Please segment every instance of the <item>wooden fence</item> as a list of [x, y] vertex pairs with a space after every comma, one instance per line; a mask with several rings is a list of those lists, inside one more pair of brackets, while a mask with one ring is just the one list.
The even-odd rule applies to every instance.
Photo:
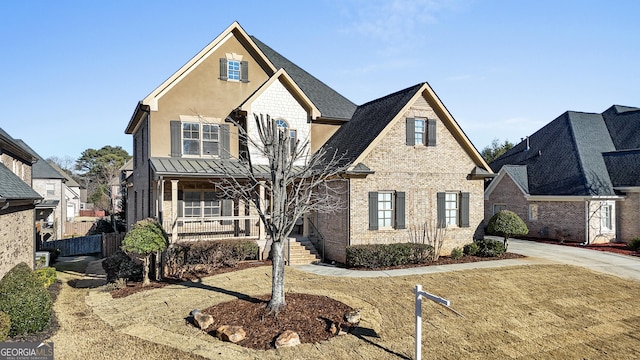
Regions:
[[58, 249], [60, 252], [59, 256], [70, 256], [94, 254], [100, 254], [104, 257], [108, 257], [117, 251], [120, 247], [125, 234], [107, 233], [109, 234], [102, 234], [87, 236], [58, 240], [41, 242], [38, 248], [43, 250], [48, 249], [53, 250]]
[[89, 231], [95, 222], [65, 222], [64, 232], [69, 235], [76, 236], [85, 236]]

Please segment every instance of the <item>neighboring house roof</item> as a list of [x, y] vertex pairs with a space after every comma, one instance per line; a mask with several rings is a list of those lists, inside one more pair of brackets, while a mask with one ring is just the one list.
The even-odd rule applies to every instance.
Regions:
[[603, 153], [604, 160], [612, 183], [615, 188], [634, 187], [640, 187], [640, 149], [634, 150], [626, 150]]
[[[640, 140], [640, 109], [618, 106], [614, 106], [601, 114], [570, 111], [566, 112], [527, 138], [490, 164], [494, 171], [498, 171], [505, 165], [526, 165], [526, 176], [530, 195], [567, 196], [615, 196], [614, 182], [619, 182], [632, 176], [637, 167], [625, 175], [623, 166], [614, 162], [624, 157], [610, 153], [627, 146], [638, 147]], [[628, 156], [623, 161], [631, 164], [634, 157]], [[619, 171], [615, 176], [611, 176], [611, 171]], [[520, 178], [525, 174], [517, 173]], [[514, 174], [510, 172], [515, 181]]]
[[37, 157], [33, 156], [30, 152], [26, 150], [12, 137], [1, 128], [0, 129], [0, 148], [13, 154], [18, 158], [30, 163], [37, 161]]
[[67, 187], [80, 187], [80, 185], [64, 170], [54, 163], [48, 163], [65, 178], [65, 185], [67, 185]]
[[11, 171], [4, 165], [0, 163], [0, 200], [33, 200], [42, 199], [42, 197], [26, 183]]
[[419, 96], [425, 96], [452, 134], [457, 139], [479, 168], [470, 169], [478, 176], [492, 175], [490, 168], [451, 115], [428, 84], [423, 82], [359, 106], [349, 121], [341, 126], [331, 138], [325, 143], [324, 148], [327, 152], [326, 156], [342, 155], [342, 165], [348, 165], [350, 171], [358, 170], [353, 166], [366, 166], [360, 163], [371, 148], [373, 143], [398, 116], [404, 116], [404, 112], [410, 107]]
[[341, 119], [346, 120], [350, 119], [356, 109], [356, 105], [352, 102], [319, 80], [278, 53], [255, 37], [251, 35], [251, 38], [254, 42], [277, 69], [284, 69], [291, 77], [299, 87], [315, 105], [320, 111], [323, 118]]
[[53, 167], [22, 140], [18, 139], [16, 141], [27, 151], [39, 160], [32, 165], [32, 179], [65, 179], [65, 176]]
[[[161, 176], [215, 177], [242, 177], [248, 173], [246, 163], [236, 159], [213, 159], [191, 158], [157, 158], [155, 157], [150, 159], [151, 166], [155, 174]], [[270, 170], [269, 165], [255, 165], [255, 174], [266, 175], [270, 174]]]

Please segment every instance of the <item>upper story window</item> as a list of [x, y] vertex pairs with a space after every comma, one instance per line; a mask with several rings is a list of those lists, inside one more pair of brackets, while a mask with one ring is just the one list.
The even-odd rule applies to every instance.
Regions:
[[51, 183], [47, 183], [46, 186], [46, 195], [55, 195], [55, 185]]
[[219, 147], [220, 133], [218, 124], [182, 123], [182, 130], [183, 155], [208, 155], [219, 156]]
[[415, 145], [436, 146], [436, 120], [434, 119], [406, 118], [406, 145], [413, 146]]
[[281, 119], [277, 119], [276, 121], [276, 125], [285, 135], [289, 137], [290, 142], [289, 147], [290, 145], [290, 151], [293, 153], [295, 149], [296, 141], [297, 143], [297, 131], [294, 129], [289, 129], [288, 124], [285, 120]]
[[225, 81], [238, 82], [249, 82], [248, 77], [248, 61], [243, 61], [243, 56], [238, 54], [232, 53], [227, 53], [225, 57], [220, 59], [220, 79]]

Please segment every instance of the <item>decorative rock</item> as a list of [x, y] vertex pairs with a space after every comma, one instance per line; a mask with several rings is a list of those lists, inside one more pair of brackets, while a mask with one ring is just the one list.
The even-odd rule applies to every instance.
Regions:
[[209, 327], [214, 321], [212, 316], [207, 314], [203, 314], [200, 310], [196, 309], [194, 309], [191, 313], [191, 314], [194, 318], [195, 323], [199, 326], [201, 330], [203, 330]]
[[291, 330], [286, 330], [276, 338], [275, 345], [276, 348], [287, 347], [291, 347], [296, 346], [301, 344], [299, 336], [297, 333]]
[[245, 339], [246, 333], [242, 327], [238, 326], [222, 325], [216, 330], [216, 334], [219, 339], [223, 341], [234, 343], [240, 342]]
[[330, 333], [335, 336], [339, 336], [346, 335], [349, 329], [349, 327], [345, 324], [338, 323], [332, 322], [330, 327], [329, 330]]
[[344, 319], [350, 324], [354, 325], [359, 323], [361, 319], [361, 315], [359, 310], [354, 310], [345, 314]]

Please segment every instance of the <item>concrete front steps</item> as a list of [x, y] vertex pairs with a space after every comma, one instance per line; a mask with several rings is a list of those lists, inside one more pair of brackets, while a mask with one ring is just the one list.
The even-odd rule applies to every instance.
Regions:
[[301, 237], [295, 238], [291, 237], [290, 240], [290, 263], [287, 265], [301, 265], [317, 263], [321, 262], [321, 258], [311, 241], [306, 238]]

